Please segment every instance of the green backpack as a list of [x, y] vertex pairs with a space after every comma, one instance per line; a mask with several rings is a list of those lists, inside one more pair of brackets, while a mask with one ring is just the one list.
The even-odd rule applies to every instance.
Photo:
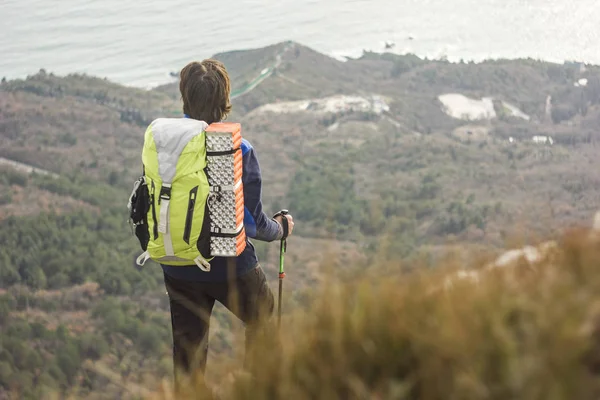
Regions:
[[[145, 133], [142, 155], [143, 175], [136, 181], [128, 203], [129, 217], [130, 222], [135, 228], [135, 234], [144, 252], [136, 260], [137, 265], [142, 266], [149, 259], [165, 265], [177, 266], [194, 265], [205, 271], [210, 271], [211, 249], [211, 236], [218, 236], [234, 238], [243, 233], [243, 224], [235, 229], [226, 231], [211, 223], [209, 205], [221, 200], [221, 194], [217, 197], [212, 195], [223, 190], [209, 184], [209, 172], [207, 154], [206, 130], [209, 125], [205, 122], [187, 118], [158, 118], [149, 125]], [[214, 152], [215, 157], [226, 156], [242, 150], [233, 148], [228, 151]], [[237, 254], [218, 254], [231, 257]]]

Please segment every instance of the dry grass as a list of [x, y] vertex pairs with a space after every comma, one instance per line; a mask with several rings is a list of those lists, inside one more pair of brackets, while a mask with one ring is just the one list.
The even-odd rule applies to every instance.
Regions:
[[[377, 273], [382, 270], [375, 266], [360, 279], [350, 282], [325, 284], [314, 292], [314, 302], [308, 312], [304, 310], [286, 315], [278, 342], [274, 331], [265, 334], [249, 374], [227, 368], [220, 371], [223, 380], [216, 391], [222, 398], [241, 399], [585, 399], [599, 398], [600, 388], [597, 373], [600, 362], [600, 237], [587, 229], [568, 231], [552, 245], [540, 245], [537, 258], [517, 258], [499, 268], [490, 268], [493, 264], [481, 262], [481, 268], [455, 276], [456, 270], [464, 270], [464, 265], [450, 261], [436, 269], [424, 268], [410, 274]], [[193, 379], [183, 385], [187, 393], [175, 398], [167, 382], [151, 399], [194, 399], [211, 398], [211, 393], [203, 387], [201, 381]], [[477, 279], [456, 279], [461, 276]], [[448, 286], [449, 277], [455, 277]]]

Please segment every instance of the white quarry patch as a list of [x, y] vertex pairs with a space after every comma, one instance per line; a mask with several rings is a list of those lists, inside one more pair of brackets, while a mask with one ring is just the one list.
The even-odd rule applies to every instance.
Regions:
[[510, 114], [514, 117], [521, 118], [528, 121], [530, 120], [530, 116], [521, 111], [519, 108], [511, 104], [506, 102], [502, 102], [503, 106], [506, 110], [510, 112]]
[[330, 97], [289, 102], [273, 103], [264, 105], [253, 111], [260, 113], [268, 112], [279, 113], [287, 113], [310, 112], [323, 114], [328, 113], [353, 112], [373, 112], [379, 115], [390, 110], [389, 106], [380, 95], [372, 95], [368, 97], [358, 96], [337, 95]]
[[[480, 100], [470, 98], [461, 94], [453, 93], [441, 95], [437, 98], [443, 103], [442, 110], [448, 115], [454, 118], [464, 120], [489, 120], [497, 118], [497, 114], [494, 108], [494, 99], [490, 97], [484, 97]], [[518, 107], [506, 102], [502, 102], [504, 109], [512, 116], [526, 120], [530, 120], [530, 116], [522, 112]]]
[[496, 118], [496, 113], [493, 104], [493, 98], [485, 97], [480, 100], [472, 99], [460, 94], [451, 93], [438, 96], [443, 105], [443, 111], [453, 118], [467, 120], [490, 119]]
[[373, 102], [373, 111], [378, 115], [384, 113], [382, 112], [387, 112], [391, 111], [389, 106], [382, 97], [377, 95], [373, 95], [371, 98]]

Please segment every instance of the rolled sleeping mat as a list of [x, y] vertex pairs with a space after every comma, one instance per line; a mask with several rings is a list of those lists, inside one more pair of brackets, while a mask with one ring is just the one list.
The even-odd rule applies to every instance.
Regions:
[[246, 238], [244, 226], [244, 203], [242, 178], [243, 172], [241, 142], [242, 144], [241, 123], [213, 123], [206, 128], [207, 172], [211, 192], [208, 199], [209, 214], [211, 222], [211, 256], [234, 257], [238, 256], [244, 251], [246, 244]]

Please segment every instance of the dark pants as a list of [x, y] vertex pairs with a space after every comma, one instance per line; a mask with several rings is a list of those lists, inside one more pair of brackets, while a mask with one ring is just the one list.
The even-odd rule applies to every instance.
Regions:
[[[174, 365], [177, 377], [178, 369], [185, 373], [196, 372], [205, 372], [208, 350], [208, 338], [210, 318], [215, 301], [220, 302], [244, 322], [246, 328], [245, 335], [246, 355], [248, 354], [258, 327], [259, 323], [272, 315], [274, 307], [274, 297], [268, 285], [261, 267], [257, 267], [244, 275], [228, 282], [198, 282], [178, 280], [165, 274], [165, 283], [170, 300], [170, 306], [174, 345], [173, 349]], [[248, 360], [247, 355], [245, 366]]]

